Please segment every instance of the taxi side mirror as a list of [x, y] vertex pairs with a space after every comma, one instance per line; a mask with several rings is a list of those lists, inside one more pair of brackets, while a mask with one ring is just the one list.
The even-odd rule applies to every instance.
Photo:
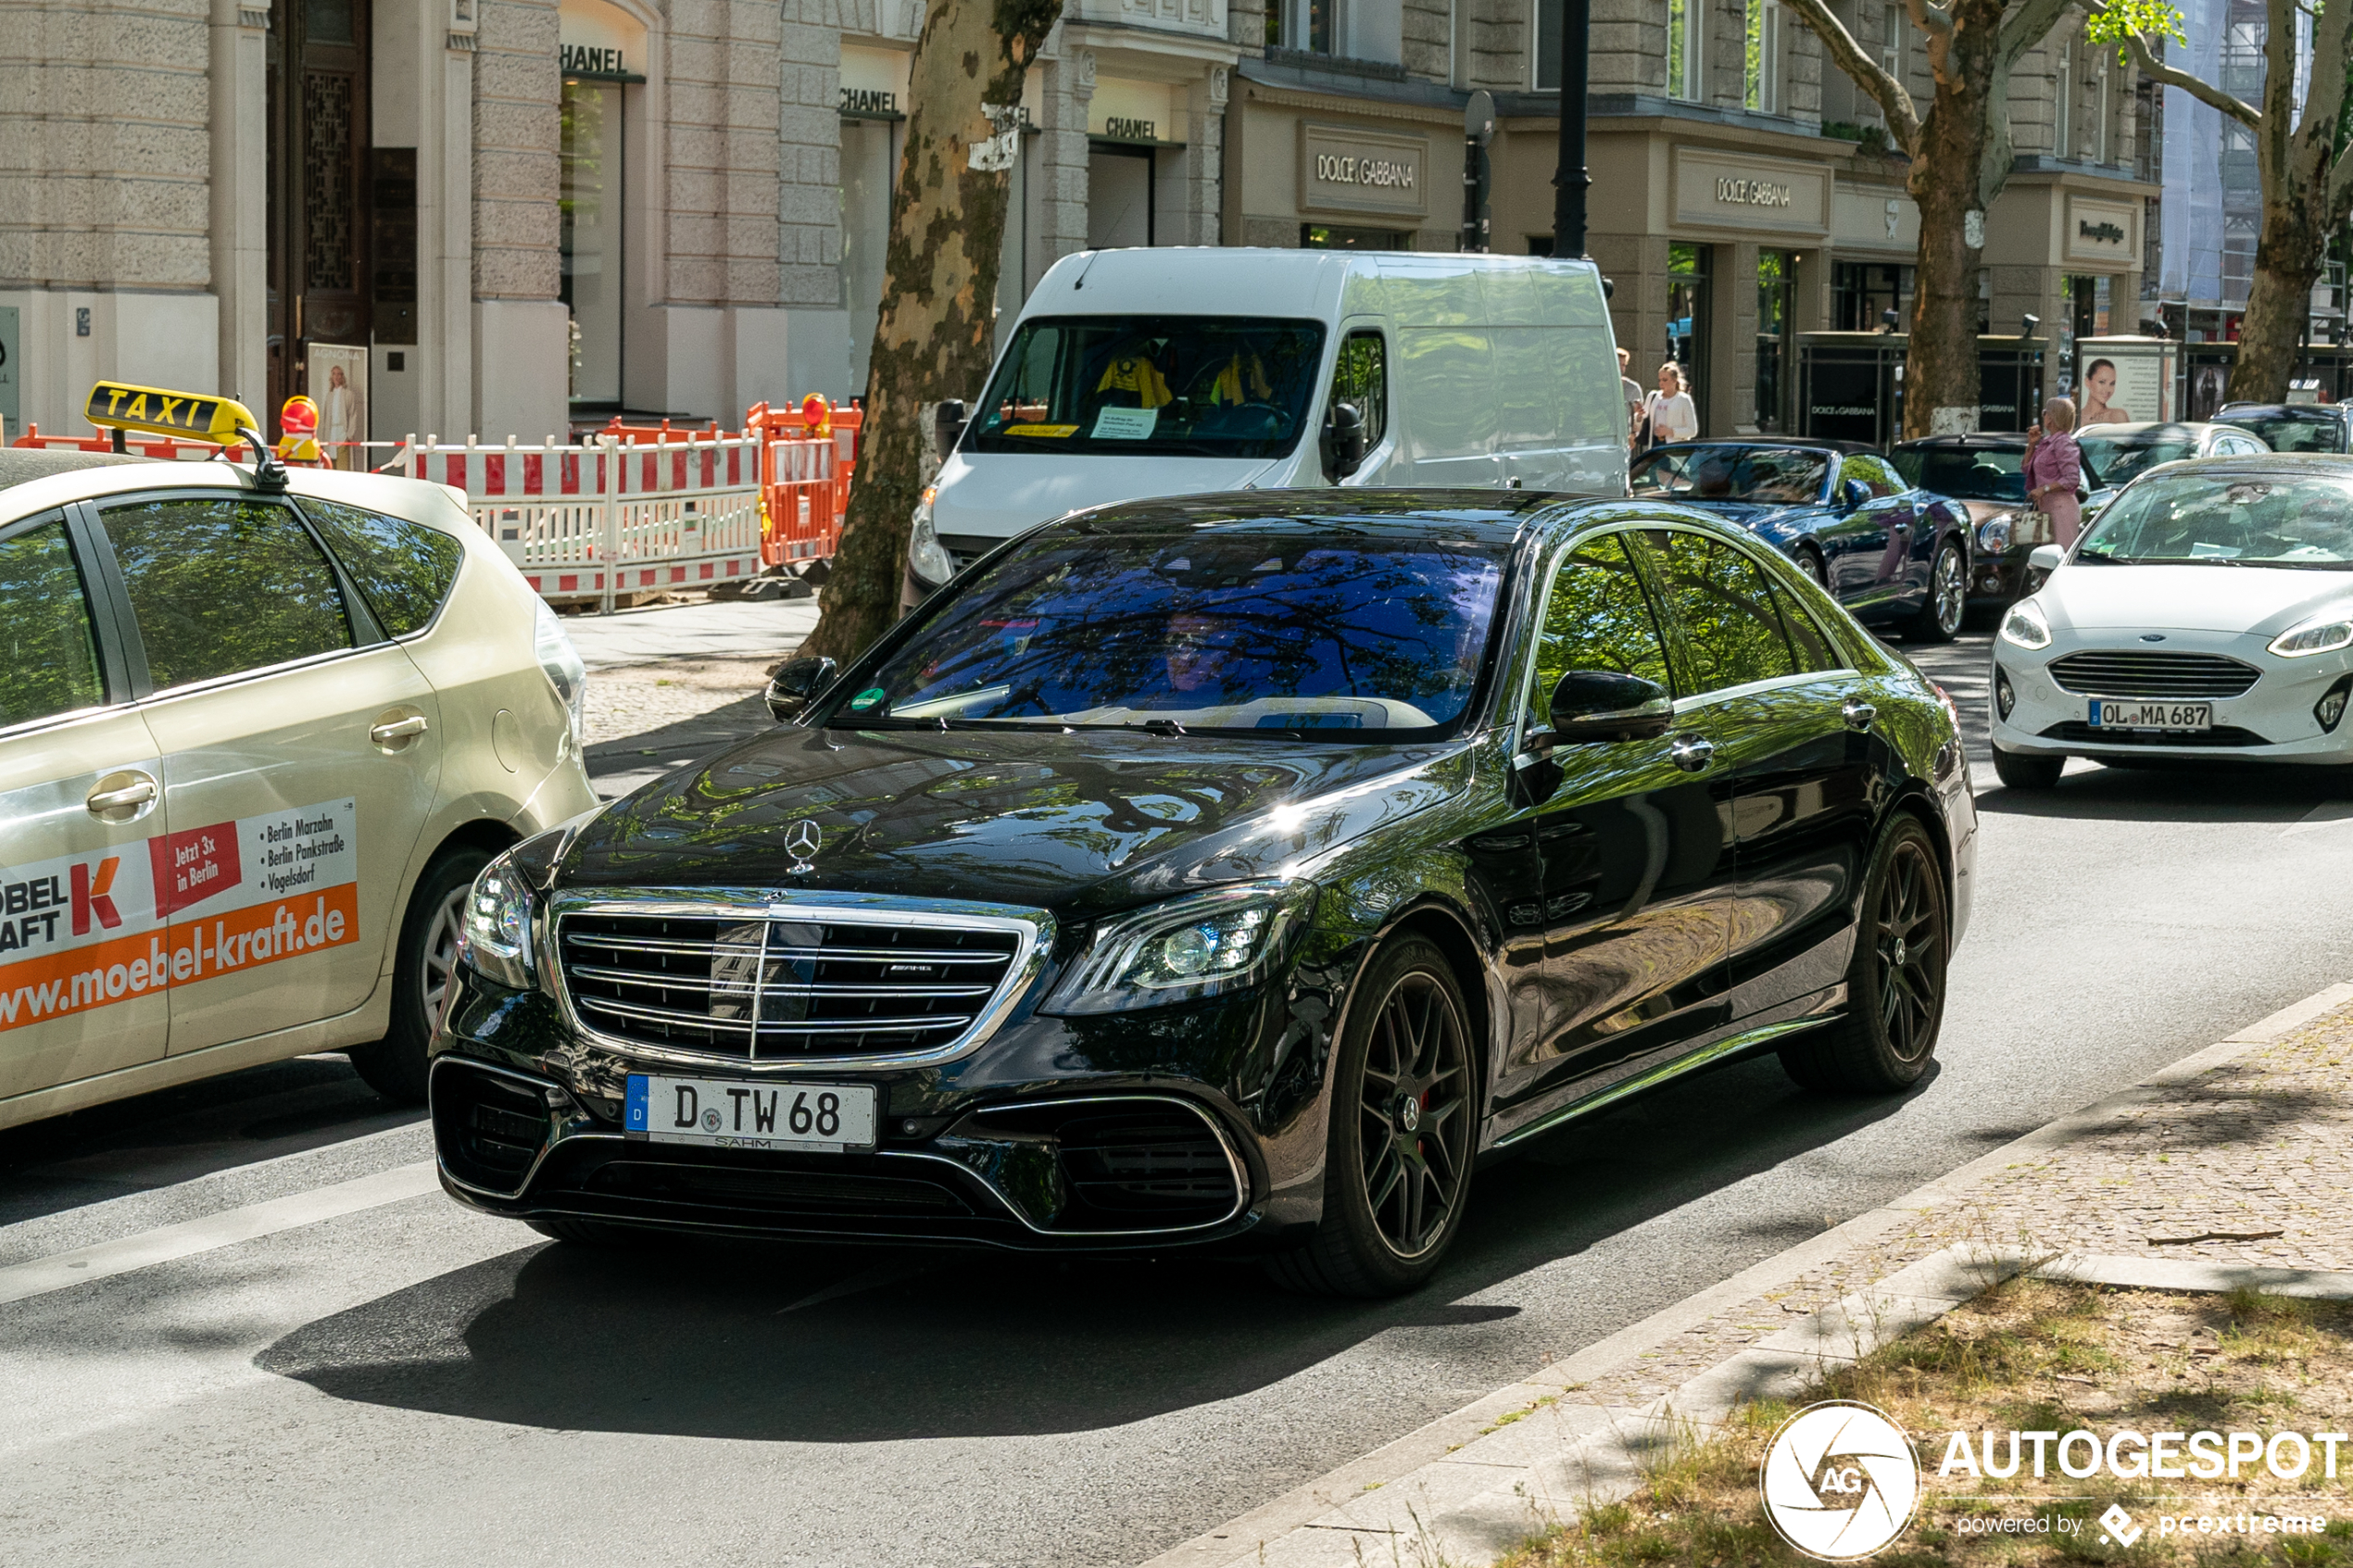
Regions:
[[763, 697], [774, 719], [780, 723], [788, 722], [799, 717], [813, 697], [832, 683], [839, 667], [831, 658], [809, 657], [787, 661], [772, 679]]
[[1672, 695], [1658, 684], [1641, 677], [1610, 671], [1571, 671], [1560, 678], [1551, 696], [1549, 718], [1551, 738], [1555, 745], [1653, 738], [1666, 734], [1675, 720]]

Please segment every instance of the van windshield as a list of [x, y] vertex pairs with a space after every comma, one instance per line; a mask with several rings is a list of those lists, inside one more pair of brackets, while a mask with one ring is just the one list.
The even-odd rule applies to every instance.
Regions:
[[1241, 318], [1119, 316], [1036, 318], [1022, 323], [972, 421], [966, 449], [986, 452], [1187, 455], [1219, 458], [1272, 458], [1292, 451], [1310, 418], [1325, 332], [1315, 321]]

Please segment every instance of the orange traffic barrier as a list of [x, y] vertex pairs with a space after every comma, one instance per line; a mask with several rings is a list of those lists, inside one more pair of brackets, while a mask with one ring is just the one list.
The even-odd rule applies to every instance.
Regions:
[[762, 452], [763, 563], [770, 566], [830, 558], [837, 550], [860, 451], [863, 412], [856, 408], [836, 408], [813, 394], [795, 408], [774, 408], [763, 401], [746, 412], [746, 433], [761, 436]]
[[[126, 434], [122, 450], [131, 454], [169, 460], [210, 460], [226, 450], [214, 443], [173, 437]], [[25, 433], [7, 444], [14, 449], [77, 450], [98, 453], [116, 451], [111, 433], [87, 436], [43, 435], [36, 422], [26, 426]]]

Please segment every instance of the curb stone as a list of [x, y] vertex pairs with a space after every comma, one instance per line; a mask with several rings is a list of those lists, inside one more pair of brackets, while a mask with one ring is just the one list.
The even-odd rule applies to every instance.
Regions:
[[1485, 1563], [1580, 1505], [1622, 1496], [1639, 1483], [1646, 1459], [1713, 1428], [1738, 1401], [1787, 1397], [2022, 1270], [2081, 1282], [2158, 1289], [2226, 1290], [2247, 1285], [2299, 1296], [2352, 1294], [2353, 1274], [2081, 1254], [2031, 1259], [2017, 1249], [1964, 1242], [1931, 1254], [1728, 1357], [1649, 1404], [1561, 1404], [1561, 1394], [1636, 1361], [1647, 1351], [1848, 1252], [1865, 1248], [1966, 1194], [1985, 1177], [2082, 1139], [2201, 1075], [2353, 1001], [2353, 983], [2339, 983], [2306, 997], [2140, 1081], [1852, 1219], [1149, 1561], [1142, 1568], [1354, 1568], [1358, 1563]]

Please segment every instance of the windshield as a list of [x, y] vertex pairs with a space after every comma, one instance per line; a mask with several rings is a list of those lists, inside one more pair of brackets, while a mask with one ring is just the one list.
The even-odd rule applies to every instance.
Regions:
[[2022, 448], [1897, 447], [1891, 452], [1891, 460], [1910, 485], [1952, 498], [2021, 503], [2025, 500]]
[[2085, 466], [2095, 472], [2104, 487], [2120, 486], [2158, 464], [2196, 457], [2197, 442], [2194, 436], [2122, 439], [2084, 435], [2077, 441]]
[[2101, 513], [2079, 548], [2077, 559], [2145, 563], [2221, 563], [2344, 570], [2353, 566], [2353, 482], [2330, 478], [2252, 479], [2221, 473], [2187, 473], [2157, 477], [2126, 491]]
[[2337, 452], [2345, 450], [2342, 423], [2333, 415], [2301, 415], [2288, 410], [2259, 414], [2233, 415], [2219, 420], [2257, 434], [2278, 452]]
[[1325, 333], [1320, 322], [1265, 319], [1131, 316], [1097, 318], [1040, 318], [1023, 322], [978, 407], [967, 445], [980, 452], [1168, 454], [1245, 458], [1278, 457], [1291, 450], [1309, 420]]
[[877, 720], [1090, 726], [1180, 725], [1189, 732], [1430, 731], [1462, 716], [1481, 669], [1510, 544], [1444, 538], [1355, 537], [1328, 525], [1179, 537], [1051, 534], [1026, 543], [964, 582], [953, 600], [829, 715], [828, 723], [856, 727]]
[[1635, 495], [1667, 495], [1688, 500], [1729, 500], [1781, 505], [1812, 504], [1821, 499], [1830, 457], [1820, 450], [1728, 444], [1712, 444], [1651, 452], [1636, 461], [1629, 476]]

